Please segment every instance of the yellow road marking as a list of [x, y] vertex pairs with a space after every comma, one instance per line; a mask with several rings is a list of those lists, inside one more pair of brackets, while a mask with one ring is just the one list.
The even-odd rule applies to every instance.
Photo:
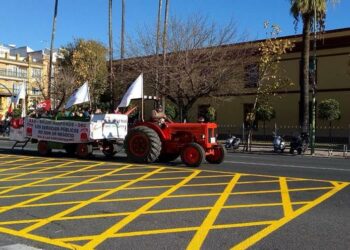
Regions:
[[290, 198], [288, 189], [288, 185], [285, 177], [281, 177], [280, 180], [280, 185], [282, 201], [283, 205], [284, 215], [287, 216], [288, 216], [293, 213], [293, 209], [292, 207]]
[[[0, 180], [0, 182], [12, 181], [14, 178], [17, 181], [21, 180], [16, 178], [23, 176], [32, 174], [41, 173], [41, 171], [46, 171], [44, 170], [50, 169], [59, 168], [64, 166], [76, 162], [74, 161], [71, 162], [68, 162], [60, 164], [61, 165], [51, 166], [47, 167], [34, 170], [35, 171], [27, 172], [23, 173], [8, 177]], [[35, 164], [44, 163], [46, 162], [44, 162], [40, 162], [38, 163]], [[40, 179], [42, 179], [41, 177]]]
[[[47, 160], [43, 160], [38, 162], [34, 162], [28, 163], [24, 165], [21, 165], [16, 167], [12, 167], [5, 169], [0, 170], [0, 172], [11, 171], [9, 170], [20, 169], [25, 168], [25, 167], [34, 165], [47, 162], [52, 160], [50, 159], [45, 159]], [[11, 162], [17, 162], [22, 160], [15, 160]], [[27, 158], [32, 158], [30, 157], [29, 157]], [[2, 164], [1, 162], [0, 164]]]
[[187, 247], [187, 249], [200, 249], [209, 231], [214, 224], [225, 203], [238, 181], [241, 176], [238, 174], [236, 174], [227, 185], [225, 189], [213, 207], [210, 211], [205, 219], [193, 237], [191, 241]]
[[[37, 181], [28, 183], [21, 185], [10, 188], [0, 192], [0, 195], [13, 191], [23, 188], [27, 187], [31, 187], [33, 185], [51, 180], [56, 178], [56, 176], [50, 176], [52, 177], [43, 178]], [[75, 162], [66, 162], [56, 167], [62, 167], [69, 164], [73, 163]], [[75, 172], [84, 170], [85, 168], [84, 168], [82, 169], [81, 169], [73, 171], [72, 172]], [[67, 172], [61, 175], [66, 175], [71, 173], [71, 172]], [[90, 168], [91, 166], [86, 167], [86, 168]], [[1, 213], [1, 209], [0, 211]]]
[[[265, 193], [275, 193], [280, 192], [282, 197], [282, 203], [253, 204], [249, 204], [225, 206], [221, 208], [237, 208], [267, 206], [283, 206], [286, 212], [285, 206], [290, 208], [290, 216], [294, 216], [296, 212], [310, 204], [307, 205], [295, 211], [294, 212], [291, 206], [297, 204], [307, 204], [307, 202], [291, 202], [290, 199], [283, 190], [288, 190], [287, 181], [318, 181], [324, 183], [331, 184], [334, 186], [325, 187], [303, 188], [292, 189], [288, 192], [335, 189], [333, 188], [340, 189], [345, 188], [342, 186], [350, 183], [332, 181], [316, 180], [285, 177], [281, 178], [274, 176], [275, 180], [255, 181], [238, 182], [237, 184], [244, 184], [267, 183], [280, 182], [280, 190], [275, 190], [239, 192], [234, 192], [230, 195], [260, 194]], [[152, 230], [137, 232], [113, 233], [106, 238], [135, 236], [153, 234], [167, 233], [167, 230], [181, 230], [177, 232], [185, 232], [178, 228], [173, 229], [168, 229]], [[119, 216], [128, 216], [136, 212], [117, 213], [111, 214], [101, 214], [77, 216], [70, 216], [58, 218], [55, 220], [73, 220]], [[196, 211], [209, 210], [214, 208], [212, 207], [196, 207], [194, 208], [185, 208], [161, 210], [150, 210], [139, 214], [155, 214], [177, 212]], [[53, 239], [59, 244], [66, 244], [62, 241], [78, 241], [78, 237], [81, 240], [90, 240], [94, 237], [99, 237], [102, 235], [94, 235], [90, 236], [86, 236], [57, 239]], [[205, 196], [222, 196], [222, 192], [218, 193], [198, 194], [176, 195], [168, 195], [166, 198], [198, 197]], [[147, 197], [143, 197], [97, 200], [98, 203], [113, 201], [144, 200], [149, 199], [153, 199], [160, 196], [149, 196]], [[241, 227], [245, 224], [247, 225], [250, 223], [237, 223], [239, 224], [217, 225], [213, 225], [208, 229], [222, 229], [234, 227]], [[41, 222], [46, 219], [34, 220], [12, 221], [0, 222], [0, 225], [8, 225], [20, 223]], [[62, 194], [67, 193], [81, 193], [105, 191], [111, 191], [111, 189], [96, 189], [92, 190], [63, 191]], [[186, 185], [184, 186], [200, 186], [223, 185], [227, 185], [227, 183], [202, 183]], [[145, 189], [154, 188], [156, 189], [172, 187], [173, 186], [142, 186], [144, 187], [126, 188], [124, 189]], [[68, 202], [47, 203], [47, 206], [52, 205], [59, 205], [80, 203], [86, 201], [74, 201]], [[146, 180], [178, 180], [185, 178], [185, 177], [150, 178]], [[269, 225], [267, 229], [285, 218], [283, 218], [276, 222], [272, 221], [268, 222], [252, 222], [252, 226], [255, 223], [262, 223], [259, 225]], [[92, 181], [88, 184], [123, 182], [130, 181], [128, 180], [124, 180], [112, 181]], [[41, 206], [45, 206], [45, 202], [40, 204], [27, 204], [22, 207]], [[41, 239], [35, 239], [31, 238], [33, 235], [26, 232], [23, 233], [30, 239], [41, 241]], [[67, 185], [73, 185], [77, 183], [60, 183], [56, 186]], [[46, 184], [38, 185], [34, 184], [33, 186], [51, 186], [56, 184]], [[235, 174], [230, 172], [221, 172], [226, 174], [229, 177]], [[208, 176], [197, 176], [196, 178], [215, 178]], [[199, 230], [201, 227], [191, 227], [192, 231]], [[50, 241], [52, 240], [50, 239], [39, 236], [37, 237]], [[247, 176], [260, 176], [269, 177], [262, 175], [253, 175], [247, 174]], [[69, 244], [72, 247], [80, 248], [80, 246]], [[61, 178], [72, 178], [73, 176], [64, 176]], [[206, 170], [202, 172], [213, 172], [218, 173], [218, 171], [208, 171]], [[65, 172], [63, 171], [50, 171], [54, 173]], [[135, 175], [132, 173], [128, 173], [120, 175]], [[99, 175], [92, 175], [88, 176], [96, 178]], [[31, 195], [40, 195], [45, 193], [36, 193]], [[193, 171], [182, 171], [184, 172], [193, 173]], [[190, 228], [184, 228], [186, 232]], [[49, 196], [55, 193], [52, 191]], [[171, 171], [177, 173], [181, 171]], [[317, 205], [317, 204], [309, 208], [310, 209]], [[6, 198], [6, 196], [2, 196], [1, 198]], [[51, 242], [47, 244], [56, 244]], [[333, 190], [331, 190], [325, 194], [327, 194]], [[14, 232], [21, 233], [13, 230]], [[93, 170], [88, 172], [93, 172]], [[75, 176], [79, 177], [83, 176]]]
[[[187, 232], [195, 231], [199, 229], [199, 227], [186, 227], [184, 228], [174, 228], [164, 229], [148, 230], [131, 232], [127, 232], [117, 233], [110, 236], [109, 238], [116, 238], [129, 237], [149, 235], [174, 233]], [[269, 225], [275, 222], [276, 221], [256, 221], [258, 222], [238, 223], [234, 224], [214, 225], [213, 224], [212, 229], [223, 229], [236, 228], [249, 227], [265, 225]], [[79, 236], [75, 237], [59, 238], [55, 240], [66, 242], [83, 241], [88, 240], [92, 240], [97, 237], [99, 236], [97, 235], [89, 235], [87, 236]]]
[[[38, 196], [33, 198], [16, 204], [8, 207], [4, 209], [0, 209], [0, 213], [10, 210], [14, 208], [17, 208], [30, 203], [34, 201], [36, 201], [60, 192], [60, 191], [64, 191], [70, 188], [72, 186], [69, 186], [64, 188], [56, 190], [52, 192], [47, 193], [47, 192], [42, 194], [44, 195]], [[87, 167], [82, 169], [76, 170], [74, 172], [82, 171], [86, 169], [98, 166], [102, 164], [103, 163], [96, 163], [98, 164], [91, 165]], [[53, 177], [49, 177], [51, 178], [46, 178], [42, 180], [45, 181], [55, 178]], [[27, 188], [31, 183], [27, 184], [26, 185]], [[79, 183], [77, 184], [79, 185], [83, 182]], [[66, 174], [68, 174], [67, 172]], [[64, 175], [63, 173], [62, 175]], [[25, 186], [24, 184], [23, 186]]]
[[63, 242], [55, 239], [51, 239], [36, 235], [25, 233], [10, 229], [0, 227], [0, 233], [5, 233], [11, 235], [28, 239], [41, 242], [52, 245], [54, 245], [62, 247], [69, 249], [76, 249], [76, 246], [72, 244], [66, 243]]
[[[108, 191], [89, 200], [83, 202], [66, 210], [56, 214], [39, 222], [21, 230], [21, 232], [29, 232], [45, 225], [59, 218], [69, 214], [82, 208], [94, 202], [110, 195], [122, 189], [139, 181], [147, 178], [163, 170], [163, 168], [159, 168], [137, 179], [128, 182], [120, 186]], [[126, 167], [112, 171], [109, 173], [111, 174], [118, 171], [124, 170], [127, 166]], [[96, 177], [92, 179], [100, 178], [101, 177]], [[107, 176], [107, 173], [106, 175], [103, 176]]]
[[[119, 212], [121, 213], [95, 214], [81, 215], [73, 216], [69, 216], [61, 217], [55, 221], [77, 220], [84, 219], [103, 218], [112, 217], [125, 216], [130, 214], [133, 212]], [[211, 205], [206, 207], [199, 207], [179, 208], [175, 209], [153, 210], [149, 210], [141, 214], [154, 214], [173, 213], [182, 212], [203, 211], [212, 209]], [[282, 206], [282, 203], [265, 203], [263, 204], [252, 204], [232, 205], [228, 205], [223, 207], [223, 209], [249, 208], [256, 207], [263, 207]], [[17, 224], [32, 223], [41, 221], [41, 219], [33, 219], [29, 220], [22, 220], [10, 221], [0, 222], [0, 225], [8, 225]], [[310, 203], [308, 202], [293, 202], [292, 205], [304, 205]], [[64, 205], [65, 203], [60, 204]]]
[[[192, 193], [194, 194], [173, 195], [166, 197], [169, 198], [180, 198], [193, 197], [212, 196], [218, 196], [222, 194], [220, 193], [214, 193], [202, 194]], [[264, 191], [256, 191], [238, 192], [234, 192], [230, 194], [232, 195], [245, 195], [256, 194], [275, 193], [279, 193], [282, 191], [278, 190], [268, 190]], [[101, 192], [111, 190], [109, 189], [86, 189], [86, 190], [64, 191], [59, 193], [65, 194], [86, 193], [97, 192]], [[289, 192], [310, 191], [314, 191], [332, 189], [332, 187], [319, 187], [315, 188], [307, 188], [289, 189]], [[25, 194], [11, 195], [4, 195], [0, 197], [0, 199], [3, 198], [8, 198], [23, 197], [39, 195], [46, 194], [46, 192], [42, 192], [38, 193]], [[157, 186], [159, 187], [154, 186], [153, 189], [160, 188], [166, 188], [163, 186]], [[129, 191], [129, 188], [124, 189]], [[142, 197], [138, 197], [135, 199], [137, 199]], [[155, 197], [150, 197], [153, 198]]]
[[120, 221], [102, 233], [97, 237], [93, 239], [89, 242], [83, 246], [83, 249], [93, 249], [98, 245], [108, 238], [111, 235], [117, 232], [121, 229], [126, 225], [135, 219], [140, 215], [149, 209], [169, 195], [184, 185], [201, 172], [197, 170], [180, 182], [158, 196], [144, 205], [143, 206], [124, 218]]
[[[289, 182], [289, 178], [291, 178], [295, 180], [306, 181], [322, 182], [326, 182], [328, 183], [334, 181], [332, 180], [324, 180], [318, 179], [302, 178], [283, 176], [264, 175], [260, 174], [253, 174], [234, 172], [223, 171], [211, 170], [202, 170], [203, 173], [214, 173], [219, 174], [217, 173], [228, 174], [240, 174], [241, 176], [258, 177], [274, 178], [277, 179], [280, 177], [286, 177]], [[166, 167], [169, 169], [182, 169], [181, 167], [169, 166]], [[343, 181], [340, 183], [350, 183], [350, 182], [343, 182]]]
[[237, 250], [246, 249], [253, 245], [265, 237], [281, 227], [295, 218], [316, 206], [344, 188], [350, 184], [346, 183], [343, 183], [338, 186], [339, 187], [334, 188], [328, 192], [313, 201], [293, 212], [288, 216], [281, 219], [250, 237], [246, 239], [232, 248], [233, 250]]
[[[2, 162], [1, 161], [0, 166], [2, 165], [14, 163], [16, 162], [29, 160], [33, 158], [34, 157], [24, 157], [19, 159], [13, 160]], [[5, 171], [8, 169], [3, 169], [5, 170], [0, 170], [0, 172]]]

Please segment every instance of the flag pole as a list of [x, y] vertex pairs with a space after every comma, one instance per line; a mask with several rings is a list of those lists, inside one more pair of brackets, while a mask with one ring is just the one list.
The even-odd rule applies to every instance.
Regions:
[[141, 106], [141, 121], [144, 122], [144, 99], [143, 84], [143, 72], [142, 74], [142, 97], [141, 101], [142, 99]]

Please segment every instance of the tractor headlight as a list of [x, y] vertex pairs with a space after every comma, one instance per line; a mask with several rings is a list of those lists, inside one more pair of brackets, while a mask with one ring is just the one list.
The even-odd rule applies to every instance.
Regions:
[[204, 140], [205, 140], [206, 137], [205, 134], [202, 134], [201, 139]]

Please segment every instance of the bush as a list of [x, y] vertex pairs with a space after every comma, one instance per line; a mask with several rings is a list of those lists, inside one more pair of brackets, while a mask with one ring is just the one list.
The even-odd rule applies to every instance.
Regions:
[[318, 107], [318, 118], [326, 121], [331, 122], [335, 120], [339, 120], [341, 117], [340, 105], [339, 102], [334, 99], [326, 99], [321, 102]]
[[172, 104], [170, 103], [166, 103], [165, 108], [165, 113], [167, 116], [168, 117], [172, 120], [176, 120], [174, 119], [176, 118], [178, 113], [176, 107]]

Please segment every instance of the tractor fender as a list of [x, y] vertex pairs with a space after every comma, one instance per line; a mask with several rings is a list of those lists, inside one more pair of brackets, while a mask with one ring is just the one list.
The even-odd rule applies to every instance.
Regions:
[[161, 128], [157, 123], [151, 122], [142, 122], [137, 124], [136, 127], [141, 126], [145, 126], [153, 130], [157, 133], [159, 137], [162, 142], [165, 141], [170, 140], [171, 136], [169, 132], [168, 132], [166, 128]]

